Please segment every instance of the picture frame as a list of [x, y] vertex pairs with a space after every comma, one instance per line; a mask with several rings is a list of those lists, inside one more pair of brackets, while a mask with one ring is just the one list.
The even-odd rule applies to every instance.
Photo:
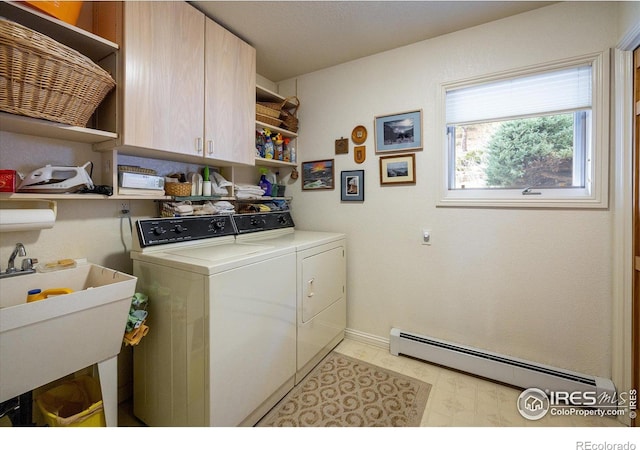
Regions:
[[301, 166], [302, 170], [302, 190], [323, 190], [334, 189], [334, 168], [335, 166], [333, 158], [326, 160], [322, 160], [302, 162]]
[[340, 138], [342, 139], [337, 139], [335, 142], [335, 154], [348, 154], [349, 147], [348, 143], [348, 139], [344, 138]]
[[387, 115], [376, 116], [374, 122], [375, 149], [376, 153], [415, 151], [423, 149], [423, 140], [422, 109], [417, 110]]
[[364, 202], [364, 170], [353, 170], [349, 171], [341, 171], [341, 201], [353, 201]]
[[380, 157], [380, 179], [381, 185], [415, 184], [416, 180], [415, 159], [415, 154], [410, 154], [386, 156]]

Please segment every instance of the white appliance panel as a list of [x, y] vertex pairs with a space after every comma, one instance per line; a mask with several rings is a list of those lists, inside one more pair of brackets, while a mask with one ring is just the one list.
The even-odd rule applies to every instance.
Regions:
[[296, 257], [293, 252], [282, 256], [213, 275], [210, 282], [215, 288], [210, 290], [211, 313], [209, 318], [211, 331], [210, 364], [215, 373], [211, 380], [211, 399], [210, 410], [211, 424], [217, 426], [236, 426], [268, 399], [270, 393], [274, 392], [288, 382], [293, 386], [293, 375], [296, 369], [296, 294], [295, 283]]
[[308, 240], [303, 239], [304, 250], [297, 251], [298, 307], [297, 365], [296, 384], [338, 343], [343, 339], [346, 326], [346, 241], [343, 235], [333, 235], [333, 239], [327, 240], [326, 233], [320, 242], [328, 242], [320, 245], [312, 246]]
[[202, 264], [212, 263], [230, 258], [234, 258], [259, 253], [271, 248], [263, 245], [243, 245], [229, 244], [227, 245], [221, 245], [210, 247], [198, 247], [185, 249], [173, 250], [166, 253], [173, 255], [196, 259], [201, 261]]
[[297, 365], [296, 384], [336, 345], [344, 338], [344, 331], [346, 327], [346, 298], [342, 297], [341, 299], [331, 305], [312, 320], [306, 323], [299, 323], [298, 328], [297, 351]]
[[345, 285], [344, 258], [344, 248], [341, 246], [317, 253], [310, 254], [302, 258], [302, 313], [301, 317], [302, 323], [306, 323], [329, 306], [344, 296]]
[[206, 392], [206, 351], [208, 347], [207, 325], [205, 321], [208, 313], [208, 305], [204, 302], [207, 280], [202, 275], [144, 262], [134, 261], [134, 273], [138, 274], [137, 291], [146, 293], [149, 297], [147, 324], [150, 328], [149, 333], [134, 349], [134, 414], [147, 424], [155, 426], [206, 426], [205, 396]]

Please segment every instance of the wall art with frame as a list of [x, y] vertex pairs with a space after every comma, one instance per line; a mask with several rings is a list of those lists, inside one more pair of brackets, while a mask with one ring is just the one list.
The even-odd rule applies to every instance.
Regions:
[[415, 159], [415, 154], [408, 154], [404, 155], [396, 155], [380, 157], [380, 181], [382, 185], [407, 184], [415, 184], [416, 180]]
[[315, 190], [334, 189], [334, 159], [328, 160], [321, 160], [305, 162], [302, 163], [302, 190]]
[[354, 170], [350, 171], [341, 171], [341, 201], [351, 201], [364, 202], [364, 170]]
[[403, 151], [415, 151], [423, 149], [422, 128], [422, 110], [411, 111], [387, 115], [376, 116], [374, 122], [375, 146], [376, 153], [394, 152]]

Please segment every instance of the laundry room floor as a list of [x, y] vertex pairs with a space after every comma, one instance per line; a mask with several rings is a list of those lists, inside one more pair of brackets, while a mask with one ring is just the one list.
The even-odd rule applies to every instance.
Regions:
[[[542, 420], [531, 421], [522, 417], [515, 406], [521, 390], [403, 356], [393, 356], [387, 350], [349, 339], [346, 339], [336, 347], [335, 351], [396, 372], [422, 380], [432, 385], [421, 425], [425, 427], [483, 427], [615, 427], [623, 425], [614, 418], [573, 416], [545, 416]], [[119, 427], [145, 426], [133, 416], [131, 402], [125, 401], [119, 405]]]

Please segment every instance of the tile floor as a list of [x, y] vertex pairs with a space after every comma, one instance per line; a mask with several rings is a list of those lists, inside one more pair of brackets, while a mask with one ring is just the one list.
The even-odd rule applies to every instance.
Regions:
[[[516, 402], [521, 390], [402, 356], [397, 357], [390, 354], [387, 350], [352, 340], [346, 339], [336, 347], [336, 351], [351, 357], [419, 379], [432, 385], [432, 387], [421, 424], [424, 427], [501, 427], [617, 427], [623, 425], [614, 418], [571, 416], [554, 416], [548, 415], [537, 421], [530, 421], [522, 417], [517, 410]], [[130, 401], [120, 404], [119, 413], [119, 427], [144, 426], [132, 415]]]

